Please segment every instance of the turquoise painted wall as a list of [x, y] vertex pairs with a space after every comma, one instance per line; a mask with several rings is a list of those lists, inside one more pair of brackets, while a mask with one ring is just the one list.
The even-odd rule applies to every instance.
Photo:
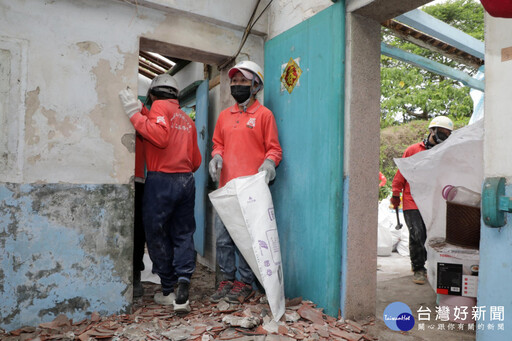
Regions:
[[131, 286], [133, 242], [133, 188], [129, 185], [14, 184], [1, 183], [0, 191], [0, 327], [9, 331], [25, 325], [33, 326], [54, 320], [61, 312], [76, 321], [89, 317], [95, 310], [102, 315], [127, 312], [131, 306], [132, 294]]
[[[477, 305], [483, 307], [486, 311], [484, 315], [485, 320], [481, 319], [476, 324], [481, 323], [480, 329], [477, 329], [477, 340], [482, 341], [508, 341], [512, 340], [512, 295], [512, 214], [507, 214], [507, 224], [501, 228], [490, 228], [482, 222], [480, 245], [480, 253], [479, 276]], [[504, 321], [497, 319], [499, 315], [494, 314], [494, 319], [492, 320], [491, 308], [495, 310], [503, 309], [504, 313]], [[512, 184], [506, 187], [506, 196], [512, 196]], [[504, 330], [498, 330], [500, 324], [504, 325]], [[493, 325], [494, 329], [490, 329], [489, 325]]]
[[[283, 151], [283, 159], [277, 170], [276, 180], [271, 186], [280, 238], [284, 267], [285, 293], [287, 297], [301, 296], [314, 301], [327, 313], [337, 317], [340, 306], [340, 284], [343, 188], [344, 59], [344, 45], [345, 9], [343, 1], [339, 1], [311, 18], [267, 42], [265, 46], [265, 105], [272, 110], [276, 118]], [[280, 81], [283, 66], [291, 59], [298, 59], [302, 74], [297, 85], [291, 94], [282, 89]]]

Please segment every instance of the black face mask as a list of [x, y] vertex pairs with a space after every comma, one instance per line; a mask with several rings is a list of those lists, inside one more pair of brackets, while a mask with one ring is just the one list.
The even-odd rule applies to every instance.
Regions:
[[232, 85], [231, 88], [231, 94], [235, 100], [239, 103], [243, 103], [247, 101], [250, 97], [251, 93], [251, 86], [237, 85]]
[[436, 131], [434, 135], [433, 136], [434, 141], [438, 144], [439, 144], [446, 140], [449, 136], [449, 135], [443, 132], [439, 131], [436, 128]]

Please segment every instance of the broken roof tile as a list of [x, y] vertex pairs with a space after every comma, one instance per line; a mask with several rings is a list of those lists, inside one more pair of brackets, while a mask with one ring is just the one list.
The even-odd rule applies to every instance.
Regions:
[[297, 311], [300, 316], [305, 319], [318, 324], [323, 325], [325, 322], [322, 316], [323, 314], [318, 310], [307, 304], [303, 304]]
[[[372, 319], [363, 324], [338, 317], [338, 319], [325, 315], [312, 301], [304, 301], [299, 297], [287, 300], [285, 313], [279, 322], [274, 321], [265, 295], [258, 293], [242, 304], [230, 304], [224, 301], [213, 303], [209, 301], [209, 295], [196, 295], [191, 305], [192, 309], [191, 313], [179, 315], [174, 312], [173, 307], [155, 304], [152, 296], [159, 286], [144, 282], [145, 294], [141, 299], [134, 300], [133, 313], [105, 316], [100, 316], [98, 312], [93, 312], [89, 318], [75, 323], [63, 315], [48, 323], [42, 324], [40, 328], [24, 327], [8, 333], [0, 328], [0, 340], [42, 340], [73, 339], [81, 341], [114, 339], [119, 341], [138, 340], [153, 340], [166, 341], [170, 340], [209, 341], [213, 340], [264, 341], [305, 340], [317, 341], [326, 340], [375, 340], [372, 336], [365, 334], [363, 326], [375, 324]], [[212, 284], [211, 293], [215, 289]], [[249, 320], [255, 323], [249, 324]]]

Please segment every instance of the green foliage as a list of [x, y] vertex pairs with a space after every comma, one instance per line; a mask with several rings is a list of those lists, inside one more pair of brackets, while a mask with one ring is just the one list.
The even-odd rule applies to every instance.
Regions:
[[189, 113], [188, 115], [194, 122], [196, 117], [196, 112], [195, 109]]
[[454, 27], [482, 41], [484, 40], [484, 23], [483, 8], [480, 1], [464, 0], [453, 0], [440, 4], [431, 6], [427, 6], [423, 8], [425, 12]]
[[[469, 92], [469, 88], [456, 81], [413, 66], [408, 64], [382, 55], [381, 60], [381, 128], [418, 119], [428, 120], [439, 115], [450, 115], [457, 119], [471, 116], [473, 105]], [[483, 13], [483, 8], [477, 0], [454, 0], [424, 8], [425, 12], [469, 34], [478, 39], [483, 39], [484, 32]], [[475, 74], [477, 70], [454, 61], [444, 56], [421, 47], [390, 34], [388, 29], [383, 28], [382, 34], [384, 42], [390, 45], [465, 72], [471, 75]]]
[[[398, 170], [392, 158], [400, 158], [407, 147], [424, 139], [428, 134], [428, 123], [433, 117], [441, 115], [450, 117], [454, 123], [455, 129], [467, 125], [473, 111], [473, 103], [469, 93], [469, 88], [454, 80], [444, 77], [385, 56], [381, 56], [381, 127], [380, 170], [387, 179], [386, 185], [379, 190], [379, 200], [390, 195], [393, 177]], [[484, 36], [484, 23], [483, 8], [478, 0], [450, 0], [444, 3], [423, 7], [425, 12], [478, 39], [483, 40]], [[477, 70], [392, 35], [388, 29], [382, 28], [382, 40], [387, 44], [421, 56], [467, 73], [473, 77]]]

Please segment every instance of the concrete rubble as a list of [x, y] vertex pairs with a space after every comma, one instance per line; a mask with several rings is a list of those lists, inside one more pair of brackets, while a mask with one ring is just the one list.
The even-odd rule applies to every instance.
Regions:
[[131, 340], [165, 340], [169, 341], [190, 340], [197, 341], [226, 340], [249, 341], [247, 340], [268, 341], [303, 340], [307, 341], [336, 340], [369, 341], [378, 339], [365, 333], [365, 326], [374, 324], [373, 320], [360, 323], [326, 315], [311, 302], [296, 298], [286, 301], [286, 312], [279, 322], [274, 321], [264, 295], [256, 294], [240, 304], [231, 304], [227, 302], [211, 303], [206, 295], [191, 301], [192, 312], [185, 314], [175, 314], [172, 306], [163, 306], [155, 304], [152, 297], [157, 287], [146, 287], [146, 295], [134, 303], [132, 314], [101, 316], [96, 312], [92, 313], [88, 319], [75, 322], [62, 315], [57, 316], [52, 322], [43, 323], [36, 327], [24, 327], [8, 333], [0, 329], [0, 340], [11, 341], [33, 340], [37, 341], [52, 340], [77, 340], [81, 341], [102, 340], [120, 341]]

